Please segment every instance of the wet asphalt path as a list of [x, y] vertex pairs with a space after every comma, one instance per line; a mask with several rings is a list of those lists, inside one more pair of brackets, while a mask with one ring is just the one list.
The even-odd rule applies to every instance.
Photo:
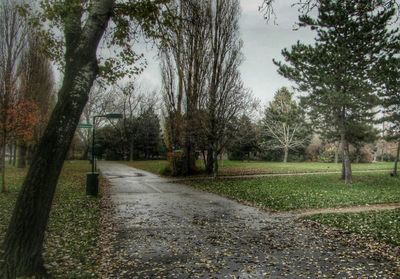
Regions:
[[276, 215], [259, 210], [216, 195], [196, 190], [184, 185], [170, 182], [164, 178], [117, 163], [101, 162], [99, 166], [103, 175], [107, 177], [112, 185], [111, 192], [112, 200], [115, 205], [114, 217], [118, 224], [118, 241], [113, 250], [124, 257], [129, 264], [114, 272], [115, 278], [399, 278], [399, 270], [395, 263], [354, 246], [346, 246], [333, 239], [323, 237], [313, 229], [308, 228], [299, 221], [289, 215]]

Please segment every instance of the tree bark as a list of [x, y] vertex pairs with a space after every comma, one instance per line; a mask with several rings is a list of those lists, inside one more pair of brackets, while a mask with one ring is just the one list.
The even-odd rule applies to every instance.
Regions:
[[208, 148], [207, 153], [206, 171], [208, 175], [213, 175], [214, 171], [215, 164], [214, 161], [215, 161], [213, 148]]
[[22, 141], [20, 141], [18, 145], [18, 161], [17, 168], [25, 168], [26, 166], [26, 160], [27, 150], [27, 146], [26, 142]]
[[219, 165], [218, 164], [218, 155], [216, 151], [214, 151], [214, 156], [213, 154], [214, 160], [214, 166], [213, 173], [213, 177], [216, 178], [218, 174]]
[[[341, 180], [345, 180], [346, 175], [345, 172], [345, 163], [343, 158], [342, 159], [342, 163], [341, 176]], [[343, 151], [342, 149], [342, 153], [343, 154]], [[344, 156], [342, 155], [342, 157]]]
[[283, 162], [286, 163], [287, 163], [288, 159], [288, 153], [289, 151], [287, 147], [284, 147], [284, 155]]
[[400, 154], [400, 139], [398, 142], [396, 157], [393, 171], [393, 175], [396, 176], [398, 175], [398, 165]]
[[98, 69], [96, 53], [98, 44], [103, 35], [111, 15], [113, 0], [102, 0], [94, 3], [83, 30], [80, 26], [80, 15], [70, 12], [65, 20], [66, 53], [65, 57], [66, 63], [63, 83], [58, 95], [59, 99], [56, 105], [43, 135], [39, 143], [27, 175], [24, 181], [4, 240], [3, 249], [4, 253], [0, 265], [0, 278], [4, 279], [29, 276], [36, 276], [40, 278], [46, 275], [44, 271], [42, 253], [43, 241], [55, 190], [62, 167], [81, 115], [88, 98], [89, 91], [98, 73]]
[[349, 144], [346, 138], [346, 137], [345, 133], [342, 133], [341, 137], [341, 141], [343, 152], [343, 167], [342, 178], [344, 174], [344, 180], [346, 184], [348, 184], [352, 183], [352, 174], [351, 165], [349, 148]]

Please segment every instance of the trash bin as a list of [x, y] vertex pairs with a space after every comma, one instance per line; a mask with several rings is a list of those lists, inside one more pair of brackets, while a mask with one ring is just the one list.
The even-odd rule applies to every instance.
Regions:
[[98, 194], [98, 183], [99, 185], [98, 179], [99, 173], [95, 173], [89, 172], [91, 173], [87, 173], [86, 188], [86, 195], [95, 196], [99, 195]]

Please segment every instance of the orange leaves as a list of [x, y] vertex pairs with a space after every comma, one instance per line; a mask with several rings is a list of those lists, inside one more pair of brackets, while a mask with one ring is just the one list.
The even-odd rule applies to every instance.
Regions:
[[8, 133], [15, 137], [20, 138], [27, 141], [32, 140], [34, 127], [39, 121], [39, 109], [37, 104], [32, 101], [26, 100], [22, 100], [17, 102], [14, 106], [9, 107], [7, 111], [7, 115], [6, 128]]

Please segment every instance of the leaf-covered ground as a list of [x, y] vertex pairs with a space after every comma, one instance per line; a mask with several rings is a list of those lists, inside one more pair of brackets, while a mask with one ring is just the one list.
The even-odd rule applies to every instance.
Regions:
[[[86, 172], [90, 169], [89, 163], [85, 162], [71, 161], [73, 162], [65, 162], [56, 193], [46, 236], [44, 254], [46, 266], [51, 274], [56, 278], [89, 278], [96, 277], [96, 272], [98, 268], [98, 246], [97, 242], [99, 235], [100, 200], [86, 196], [85, 191]], [[25, 174], [25, 170], [21, 170], [11, 167], [7, 169], [7, 180], [10, 186], [10, 193], [6, 194], [0, 194], [0, 242], [2, 242], [22, 180]]]
[[400, 209], [393, 210], [374, 212], [351, 213], [341, 214], [322, 214], [313, 216], [306, 218], [332, 227], [337, 227], [350, 232], [354, 232], [367, 237], [371, 237], [377, 240], [383, 241], [400, 247]]
[[[327, 163], [314, 163], [310, 162], [298, 163], [288, 163], [253, 161], [235, 161], [225, 160], [220, 163], [220, 175], [238, 175], [271, 174], [301, 173], [322, 172], [337, 172], [341, 171], [341, 164]], [[164, 169], [167, 167], [168, 163], [164, 160], [150, 160], [148, 161], [138, 161], [124, 162], [129, 166], [151, 172], [157, 174], [162, 174]], [[393, 163], [387, 162], [382, 163], [360, 164], [352, 164], [353, 171], [367, 171], [386, 170], [389, 172], [393, 167]], [[202, 161], [198, 161], [197, 166], [201, 172], [204, 168]]]

